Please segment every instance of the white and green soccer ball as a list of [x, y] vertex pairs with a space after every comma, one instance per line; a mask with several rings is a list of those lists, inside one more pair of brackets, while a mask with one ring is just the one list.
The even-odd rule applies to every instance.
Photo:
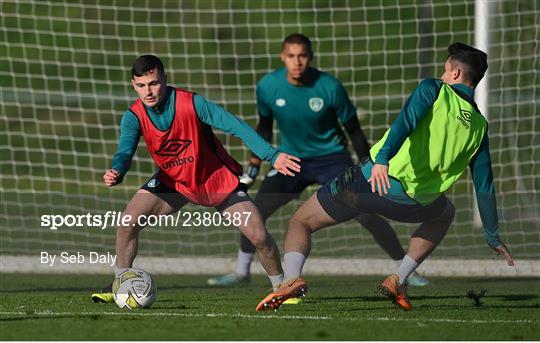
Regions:
[[116, 303], [120, 308], [136, 309], [137, 308], [147, 308], [151, 306], [156, 297], [156, 285], [149, 273], [141, 269], [129, 268], [116, 276], [112, 286], [113, 296]]

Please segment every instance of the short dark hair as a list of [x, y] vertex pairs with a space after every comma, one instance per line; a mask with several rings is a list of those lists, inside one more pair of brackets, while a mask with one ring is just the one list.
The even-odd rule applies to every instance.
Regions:
[[163, 64], [161, 60], [157, 57], [153, 55], [143, 55], [138, 57], [133, 64], [131, 74], [132, 72], [132, 78], [135, 76], [140, 77], [147, 74], [156, 67], [162, 76], [165, 74]]
[[476, 87], [483, 77], [488, 67], [487, 60], [487, 54], [480, 50], [462, 43], [457, 42], [452, 44], [448, 48], [448, 59], [450, 63], [459, 62], [463, 67], [463, 76], [464, 80], [469, 81], [473, 87]]
[[311, 43], [310, 39], [306, 36], [302, 34], [298, 33], [293, 33], [291, 34], [290, 34], [283, 40], [282, 45], [282, 49], [287, 44], [295, 44], [304, 45], [311, 54], [312, 50]]

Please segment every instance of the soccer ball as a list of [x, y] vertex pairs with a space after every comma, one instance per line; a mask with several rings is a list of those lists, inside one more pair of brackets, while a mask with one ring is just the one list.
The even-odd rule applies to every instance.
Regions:
[[136, 309], [137, 308], [147, 308], [151, 306], [156, 297], [156, 286], [150, 274], [140, 269], [130, 268], [116, 276], [112, 286], [113, 296], [116, 303], [120, 308]]

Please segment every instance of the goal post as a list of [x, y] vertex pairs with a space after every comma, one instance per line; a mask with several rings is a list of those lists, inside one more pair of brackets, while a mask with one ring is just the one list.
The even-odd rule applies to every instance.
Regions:
[[[103, 216], [108, 212], [121, 211], [134, 192], [151, 176], [155, 168], [142, 141], [123, 184], [109, 189], [102, 184], [102, 173], [109, 167], [116, 149], [121, 116], [136, 97], [130, 84], [130, 67], [137, 56], [152, 53], [163, 59], [170, 84], [199, 93], [247, 121], [254, 128], [256, 121], [255, 84], [266, 73], [280, 66], [279, 54], [283, 37], [297, 31], [311, 37], [315, 53], [312, 65], [340, 79], [356, 106], [363, 130], [372, 144], [381, 138], [418, 82], [426, 76], [440, 77], [448, 45], [459, 40], [489, 52], [487, 77], [476, 92], [476, 101], [489, 119], [490, 146], [502, 235], [518, 262], [535, 264], [540, 258], [540, 173], [539, 68], [540, 5], [538, 1], [516, 0], [425, 0], [260, 1], [240, 0], [91, 2], [80, 0], [5, 0], [0, 3], [0, 124], [2, 131], [0, 138], [0, 257], [9, 262], [13, 256], [40, 262], [40, 252], [114, 253], [114, 224], [94, 228], [84, 223], [52, 228], [52, 222], [43, 223], [43, 216]], [[156, 258], [201, 258], [234, 259], [239, 243], [238, 231], [212, 222], [208, 225], [151, 227], [142, 231], [139, 252], [141, 260]], [[468, 172], [447, 194], [457, 206], [456, 218], [448, 234], [431, 258], [444, 267], [444, 261], [492, 261], [500, 259], [487, 247], [476, 215], [474, 191]], [[369, 233], [353, 221], [315, 233], [312, 257], [344, 266], [343, 260], [366, 261], [389, 260]], [[317, 187], [312, 185], [301, 196], [276, 212], [266, 223], [280, 246], [291, 214]], [[251, 153], [238, 139], [215, 132], [238, 162], [246, 165]], [[416, 226], [391, 222], [404, 246]], [[181, 211], [191, 213], [209, 210], [191, 205]], [[463, 268], [477, 269], [470, 263], [462, 263]], [[249, 192], [254, 196], [259, 183]], [[267, 169], [265, 164], [259, 182]]]
[[[489, 55], [489, 31], [490, 9], [489, 1], [481, 0], [475, 0], [475, 36], [474, 34], [475, 47], [485, 52]], [[479, 109], [489, 122], [489, 113], [487, 105], [488, 97], [489, 67], [484, 77], [475, 89], [475, 101]], [[474, 201], [473, 219], [473, 223], [476, 228], [481, 228], [482, 224], [477, 203]]]

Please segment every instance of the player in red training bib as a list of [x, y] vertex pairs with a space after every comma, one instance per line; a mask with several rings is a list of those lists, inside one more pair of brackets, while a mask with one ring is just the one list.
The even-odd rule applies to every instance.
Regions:
[[[139, 97], [123, 115], [118, 149], [113, 159], [112, 168], [106, 171], [103, 177], [105, 185], [110, 187], [121, 183], [130, 166], [141, 135], [145, 141], [150, 154], [158, 168], [156, 174], [136, 192], [122, 213], [123, 220], [116, 232], [116, 274], [120, 273], [127, 268], [131, 268], [137, 253], [139, 232], [145, 227], [143, 219], [151, 215], [168, 215], [176, 212], [189, 202], [209, 207], [214, 207], [226, 218], [236, 218], [239, 213], [244, 217], [234, 223], [255, 246], [260, 260], [274, 286], [281, 283], [283, 276], [278, 247], [266, 229], [257, 208], [247, 193], [246, 186], [238, 181], [243, 169], [226, 151], [212, 131], [213, 127], [240, 138], [256, 155], [272, 164], [279, 173], [291, 176], [300, 171], [299, 158], [276, 150], [261, 137], [248, 125], [237, 117], [199, 95], [177, 88], [167, 87], [167, 77], [160, 59], [152, 55], [143, 55], [136, 60], [132, 68], [132, 84]], [[112, 302], [111, 287], [106, 287], [102, 292], [93, 295], [92, 299], [97, 302]]]

